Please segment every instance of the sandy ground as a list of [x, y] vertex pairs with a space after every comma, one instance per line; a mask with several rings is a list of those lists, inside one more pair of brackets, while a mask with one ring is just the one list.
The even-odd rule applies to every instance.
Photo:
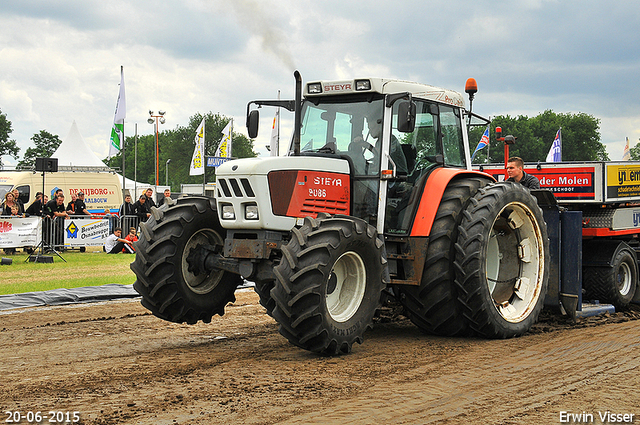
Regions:
[[[640, 320], [639, 310], [602, 318], [581, 319], [575, 326], [548, 316], [528, 335], [508, 340], [433, 337], [423, 334], [395, 310], [386, 309], [362, 345], [355, 346], [352, 354], [335, 358], [319, 357], [290, 345], [278, 332], [276, 324], [258, 304], [258, 298], [251, 290], [237, 293], [237, 302], [227, 307], [225, 317], [215, 317], [211, 324], [182, 325], [165, 322], [149, 314], [136, 300], [17, 310], [0, 315], [1, 398], [2, 421], [10, 424], [18, 410], [23, 416], [21, 423], [27, 423], [27, 412], [42, 412], [42, 423], [65, 423], [77, 411], [81, 424], [546, 424], [568, 423], [569, 414], [588, 415], [573, 423], [624, 423], [624, 417], [640, 425]], [[601, 421], [607, 411], [619, 422]]]

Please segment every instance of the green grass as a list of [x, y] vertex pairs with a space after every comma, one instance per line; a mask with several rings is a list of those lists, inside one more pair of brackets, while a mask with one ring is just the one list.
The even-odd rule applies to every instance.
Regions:
[[53, 256], [55, 263], [38, 263], [26, 261], [29, 255], [20, 252], [14, 255], [6, 255], [0, 250], [0, 256], [6, 258], [12, 258], [14, 262], [10, 265], [0, 265], [0, 295], [13, 294], [38, 291], [43, 291], [60, 288], [73, 288], [89, 286], [97, 286], [114, 283], [127, 285], [135, 282], [135, 276], [128, 266], [135, 259], [134, 255], [121, 254], [111, 255], [96, 250], [92, 252], [68, 252], [60, 253], [66, 263], [54, 254], [47, 254]]

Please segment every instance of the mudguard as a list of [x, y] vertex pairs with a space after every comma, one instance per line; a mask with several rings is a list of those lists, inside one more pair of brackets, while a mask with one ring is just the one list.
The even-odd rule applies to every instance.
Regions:
[[463, 169], [447, 168], [437, 168], [431, 172], [426, 182], [419, 204], [411, 231], [410, 236], [415, 237], [426, 237], [430, 235], [431, 229], [441, 200], [445, 190], [450, 181], [455, 178], [462, 178], [470, 176], [478, 176], [485, 178], [489, 181], [496, 181], [493, 177], [485, 173]]

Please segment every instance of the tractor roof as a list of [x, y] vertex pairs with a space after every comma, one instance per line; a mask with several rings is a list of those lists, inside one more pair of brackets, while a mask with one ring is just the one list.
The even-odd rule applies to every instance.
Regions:
[[409, 92], [414, 97], [431, 100], [455, 106], [464, 108], [465, 104], [463, 96], [459, 93], [455, 91], [419, 83], [397, 80], [377, 78], [359, 78], [361, 79], [330, 81], [319, 81], [307, 83], [305, 87], [305, 97], [312, 97], [342, 95], [361, 93], [370, 93], [391, 94]]

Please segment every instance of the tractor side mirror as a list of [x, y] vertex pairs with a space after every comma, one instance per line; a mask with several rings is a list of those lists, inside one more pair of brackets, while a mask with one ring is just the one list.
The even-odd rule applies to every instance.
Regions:
[[256, 138], [258, 134], [259, 120], [259, 110], [252, 110], [247, 117], [247, 124], [246, 122], [249, 138], [251, 139]]
[[405, 133], [413, 132], [415, 128], [416, 112], [416, 104], [412, 101], [403, 101], [398, 104], [398, 114], [397, 118], [398, 120], [397, 127], [398, 131]]

